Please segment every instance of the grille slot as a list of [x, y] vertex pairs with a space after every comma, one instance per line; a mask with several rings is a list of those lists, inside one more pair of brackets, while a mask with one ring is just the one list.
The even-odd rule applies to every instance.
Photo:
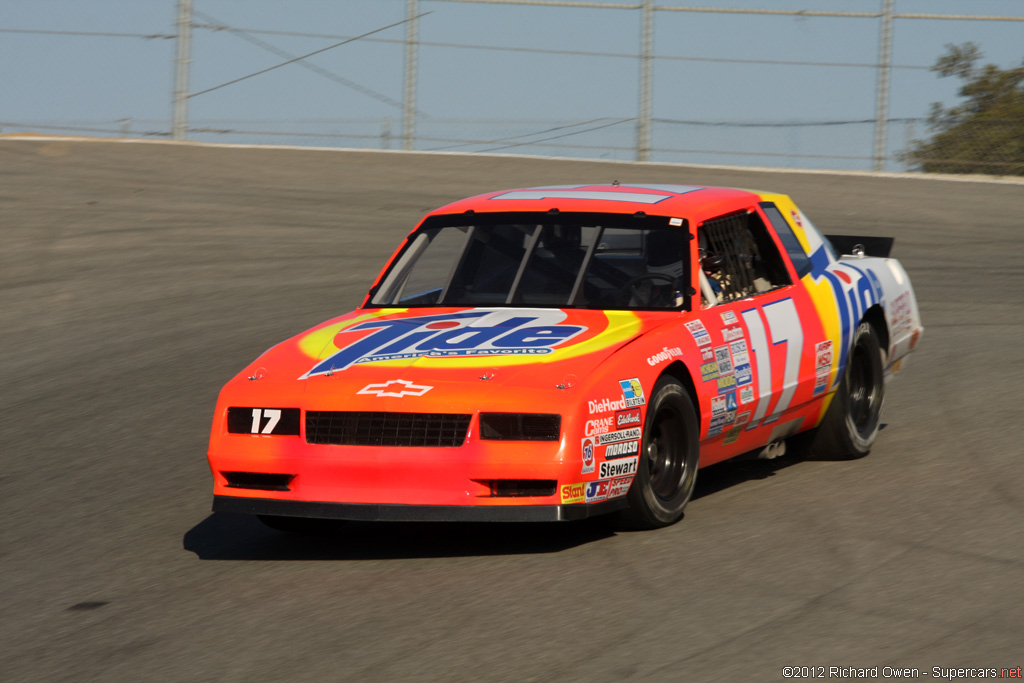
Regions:
[[306, 441], [312, 444], [375, 446], [389, 447], [459, 447], [464, 443], [471, 416], [458, 414], [366, 412], [306, 411]]
[[262, 473], [244, 472], [232, 472], [222, 471], [221, 473], [228, 481], [227, 487], [234, 488], [276, 491], [290, 491], [289, 485], [296, 475], [289, 474]]
[[484, 413], [480, 413], [480, 438], [486, 440], [545, 441], [558, 441], [560, 437], [560, 426], [561, 416], [556, 414]]

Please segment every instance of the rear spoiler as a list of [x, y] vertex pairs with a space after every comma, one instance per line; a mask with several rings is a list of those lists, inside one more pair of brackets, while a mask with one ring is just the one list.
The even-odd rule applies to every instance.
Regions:
[[861, 255], [885, 258], [889, 258], [895, 238], [886, 237], [852, 236], [844, 235], [824, 235], [839, 255]]

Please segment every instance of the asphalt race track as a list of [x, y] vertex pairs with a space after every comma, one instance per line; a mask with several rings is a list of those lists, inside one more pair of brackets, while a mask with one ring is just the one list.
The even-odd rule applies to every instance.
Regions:
[[[82, 141], [0, 139], [0, 506], [0, 681], [778, 681], [785, 666], [826, 667], [916, 667], [926, 679], [934, 667], [1017, 667], [1024, 664], [1024, 472], [1020, 406], [1024, 370], [1024, 184], [721, 170], [634, 164], [393, 153], [304, 151]], [[926, 332], [906, 371], [888, 386], [884, 429], [871, 455], [859, 461], [730, 462], [701, 472], [697, 494], [681, 524], [655, 532], [616, 532], [603, 523], [539, 526], [351, 524], [329, 539], [291, 538], [244, 517], [213, 515], [205, 450], [216, 395], [222, 384], [268, 346], [356, 305], [384, 260], [423, 212], [454, 199], [491, 189], [612, 180], [752, 187], [789, 193], [823, 231], [889, 235], [917, 290]]]

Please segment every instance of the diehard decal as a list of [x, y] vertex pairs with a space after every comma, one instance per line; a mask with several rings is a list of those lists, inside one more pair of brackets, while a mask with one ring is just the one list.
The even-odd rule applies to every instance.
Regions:
[[520, 311], [474, 309], [448, 314], [370, 320], [346, 329], [342, 333], [367, 331], [371, 333], [343, 347], [320, 362], [299, 379], [340, 371], [357, 364], [426, 357], [462, 357], [533, 354], [545, 355], [587, 329], [583, 326], [559, 324], [567, 315], [561, 310], [531, 310], [528, 315]]
[[639, 457], [635, 456], [633, 457], [619, 460], [602, 462], [600, 465], [599, 478], [604, 479], [636, 474]]

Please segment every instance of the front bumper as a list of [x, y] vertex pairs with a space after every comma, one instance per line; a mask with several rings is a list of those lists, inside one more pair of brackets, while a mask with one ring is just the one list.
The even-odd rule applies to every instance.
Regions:
[[274, 499], [215, 495], [212, 508], [215, 512], [360, 521], [425, 522], [546, 522], [574, 521], [608, 513], [627, 507], [626, 497], [584, 505], [504, 505], [500, 506], [368, 504], [358, 504]]

